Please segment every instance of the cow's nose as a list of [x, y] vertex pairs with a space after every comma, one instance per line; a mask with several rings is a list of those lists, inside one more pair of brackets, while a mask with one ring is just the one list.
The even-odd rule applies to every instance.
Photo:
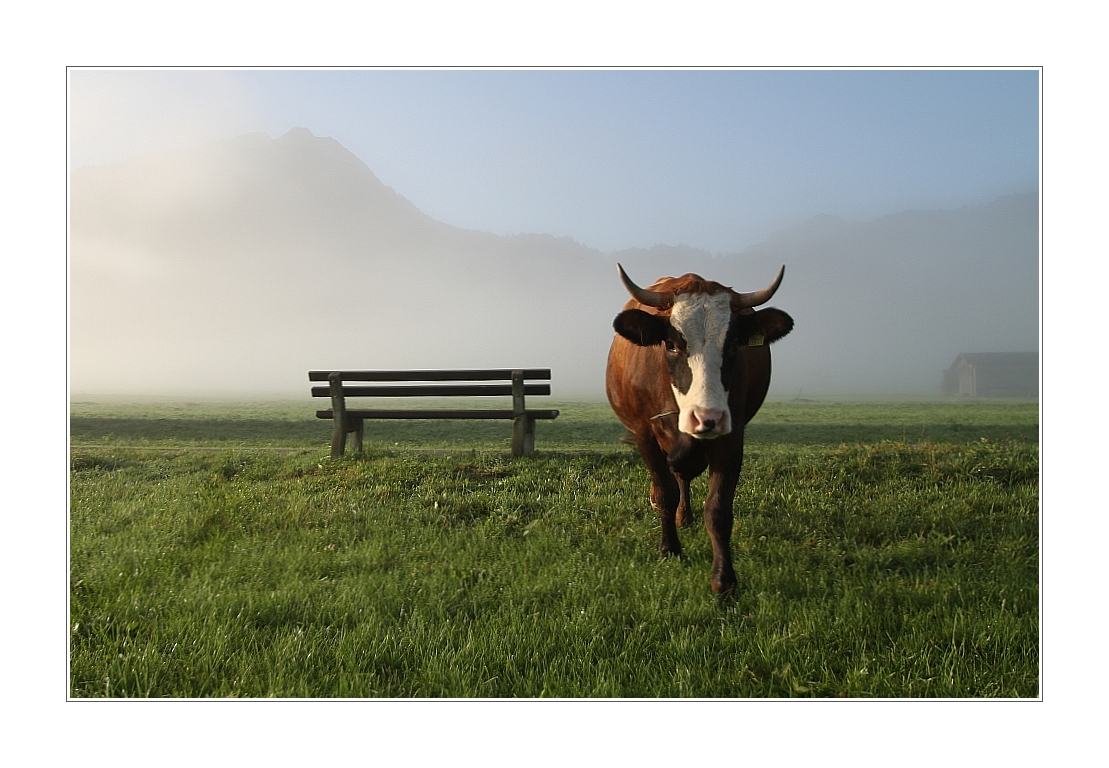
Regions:
[[718, 429], [718, 425], [723, 426], [725, 413], [718, 411], [705, 411], [695, 410], [693, 414], [694, 430], [694, 434], [701, 435], [705, 435], [717, 432], [722, 432], [724, 429]]

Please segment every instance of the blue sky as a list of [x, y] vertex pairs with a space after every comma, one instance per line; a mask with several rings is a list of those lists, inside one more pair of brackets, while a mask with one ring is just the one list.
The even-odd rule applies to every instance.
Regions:
[[735, 252], [790, 224], [821, 212], [861, 220], [909, 208], [950, 208], [987, 202], [1000, 195], [1037, 189], [1039, 176], [1039, 73], [1033, 70], [769, 71], [116, 71], [71, 71], [69, 110], [70, 167], [122, 160], [146, 152], [263, 131], [275, 137], [298, 125], [342, 142], [385, 182], [434, 218], [461, 227], [498, 233], [537, 232], [569, 237], [605, 251], [659, 243], [686, 244], [716, 252]]

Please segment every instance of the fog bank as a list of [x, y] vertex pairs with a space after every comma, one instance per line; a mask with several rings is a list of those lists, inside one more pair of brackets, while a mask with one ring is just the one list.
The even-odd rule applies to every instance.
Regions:
[[1031, 351], [1038, 347], [1038, 202], [1034, 193], [1004, 197], [988, 205], [954, 210], [911, 211], [862, 222], [819, 216], [791, 227], [742, 252], [723, 256], [680, 245], [602, 253], [568, 239], [537, 234], [505, 237], [447, 226], [422, 213], [337, 142], [298, 128], [277, 139], [254, 133], [191, 152], [166, 152], [119, 164], [78, 169], [71, 176], [70, 307], [70, 383], [73, 394], [246, 394], [300, 396], [308, 390], [306, 371], [316, 368], [552, 367], [554, 395], [600, 398], [612, 320], [626, 298], [614, 268], [618, 259], [638, 283], [692, 271], [744, 291], [761, 288], [784, 263], [786, 278], [772, 302], [796, 319], [796, 330], [775, 346], [772, 397], [938, 397], [942, 372], [960, 352]]

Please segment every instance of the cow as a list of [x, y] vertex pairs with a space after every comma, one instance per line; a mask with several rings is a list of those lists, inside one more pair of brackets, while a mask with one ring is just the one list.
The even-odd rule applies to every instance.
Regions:
[[717, 594], [731, 593], [737, 584], [730, 544], [733, 521], [733, 503], [743, 461], [744, 427], [758, 411], [768, 391], [771, 371], [769, 344], [787, 335], [795, 324], [790, 316], [777, 308], [753, 309], [769, 301], [784, 278], [784, 265], [767, 288], [743, 294], [694, 274], [661, 278], [645, 290], [635, 285], [618, 263], [619, 278], [631, 296], [612, 324], [616, 332], [607, 361], [606, 393], [614, 412], [631, 434], [651, 478], [650, 501], [662, 520], [661, 556], [681, 556], [678, 526], [692, 526], [689, 489], [691, 480], [709, 469], [709, 485], [703, 518], [713, 546], [712, 589]]

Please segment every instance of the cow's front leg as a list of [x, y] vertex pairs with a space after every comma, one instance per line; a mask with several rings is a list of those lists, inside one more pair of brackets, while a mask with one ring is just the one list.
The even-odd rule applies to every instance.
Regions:
[[722, 452], [727, 458], [721, 466], [710, 465], [709, 487], [704, 510], [705, 525], [712, 542], [713, 552], [713, 563], [711, 583], [713, 591], [719, 594], [731, 592], [737, 584], [737, 578], [734, 570], [730, 543], [734, 519], [733, 504], [742, 464], [742, 442], [730, 457], [727, 452]]
[[651, 481], [650, 498], [651, 504], [659, 514], [662, 529], [660, 545], [661, 556], [681, 556], [682, 550], [676, 527], [675, 518], [681, 496], [679, 485], [669, 467], [664, 453], [653, 435], [649, 433], [637, 437], [637, 445], [649, 473]]
[[709, 490], [704, 513], [705, 525], [711, 539], [713, 550], [713, 563], [711, 583], [714, 592], [723, 593], [731, 591], [738, 584], [733, 565], [730, 541], [734, 519], [733, 512], [733, 497], [736, 484], [734, 480], [730, 481], [718, 474], [710, 475]]

